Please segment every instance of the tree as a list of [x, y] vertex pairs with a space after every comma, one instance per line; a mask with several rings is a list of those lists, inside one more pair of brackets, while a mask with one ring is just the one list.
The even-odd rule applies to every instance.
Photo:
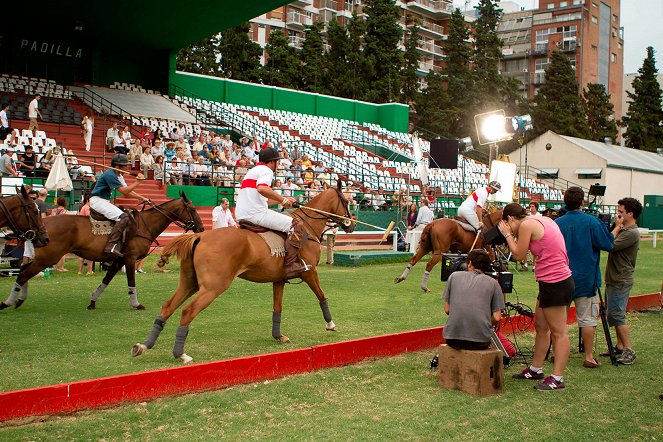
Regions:
[[354, 13], [347, 26], [348, 38], [348, 51], [346, 55], [348, 66], [346, 71], [345, 82], [343, 90], [343, 97], [359, 100], [366, 100], [366, 94], [370, 87], [369, 80], [373, 72], [373, 68], [366, 56], [364, 50], [364, 39], [366, 32], [367, 24], [363, 17]]
[[281, 30], [276, 29], [270, 33], [266, 47], [267, 55], [267, 60], [263, 72], [263, 81], [268, 84], [285, 88], [296, 89], [299, 85], [301, 74], [301, 68], [299, 59], [297, 55], [296, 49], [290, 46], [288, 40]]
[[255, 82], [259, 81], [261, 68], [260, 59], [262, 52], [260, 45], [254, 42], [249, 38], [250, 24], [246, 22], [235, 27], [228, 29], [221, 33], [221, 37], [218, 47], [220, 55], [220, 68], [225, 77], [245, 81]]
[[177, 70], [199, 74], [217, 76], [221, 76], [219, 65], [217, 59], [219, 52], [218, 48], [219, 42], [216, 36], [212, 36], [180, 50], [177, 55], [176, 66]]
[[583, 90], [583, 96], [585, 104], [585, 111], [590, 133], [590, 139], [597, 141], [604, 141], [606, 137], [615, 141], [618, 133], [617, 126], [614, 117], [614, 106], [610, 101], [610, 97], [605, 88], [602, 84], [590, 83], [587, 88]]
[[540, 88], [535, 99], [536, 106], [532, 110], [534, 129], [536, 135], [551, 130], [559, 134], [585, 138], [589, 137], [589, 127], [585, 116], [583, 99], [579, 94], [579, 88], [574, 71], [568, 58], [561, 51], [553, 51], [551, 62], [545, 71], [545, 82]]
[[364, 53], [369, 62], [371, 68], [367, 73], [368, 82], [365, 99], [369, 101], [380, 103], [396, 101], [400, 98], [401, 84], [401, 76], [400, 71], [403, 64], [403, 54], [399, 46], [402, 36], [402, 30], [399, 24], [400, 16], [400, 10], [393, 0], [364, 0], [364, 6], [363, 11], [366, 15], [366, 27]]
[[473, 59], [473, 63], [475, 106], [474, 113], [479, 113], [504, 108], [502, 93], [504, 83], [499, 72], [499, 67], [502, 43], [497, 34], [497, 29], [501, 16], [502, 10], [497, 7], [497, 0], [481, 0], [475, 8], [477, 12], [477, 18], [474, 23], [475, 29], [475, 47]]
[[305, 38], [299, 54], [302, 65], [302, 70], [301, 89], [312, 92], [323, 93], [328, 92], [324, 82], [325, 74], [325, 56], [324, 43], [322, 33], [324, 26], [324, 22], [316, 22], [305, 31]]
[[457, 108], [450, 107], [448, 91], [445, 87], [443, 77], [439, 74], [431, 70], [427, 77], [426, 87], [417, 97], [415, 104], [417, 122], [417, 126], [433, 133], [445, 136], [451, 136], [451, 128], [457, 117]]
[[325, 56], [326, 72], [326, 83], [328, 91], [331, 95], [342, 97], [349, 97], [350, 95], [346, 94], [348, 77], [349, 66], [347, 57], [349, 52], [350, 43], [347, 29], [339, 24], [335, 18], [328, 23], [327, 30], [327, 40], [329, 49]]
[[411, 27], [408, 29], [405, 43], [404, 60], [404, 64], [402, 72], [402, 90], [401, 101], [408, 103], [414, 102], [419, 89], [420, 78], [417, 74], [421, 57], [421, 54], [418, 49], [419, 31], [419, 27], [417, 23], [413, 23]]
[[647, 47], [647, 56], [638, 72], [638, 76], [632, 82], [633, 92], [627, 92], [629, 103], [629, 108], [623, 120], [627, 128], [625, 135], [625, 144], [629, 147], [655, 152], [657, 147], [663, 146], [663, 112], [661, 96], [662, 92], [656, 76], [657, 72], [653, 47]]

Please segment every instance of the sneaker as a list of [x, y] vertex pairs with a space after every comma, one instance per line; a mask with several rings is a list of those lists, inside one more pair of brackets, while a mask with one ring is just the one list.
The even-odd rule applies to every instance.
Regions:
[[539, 380], [544, 379], [544, 375], [543, 371], [537, 372], [533, 371], [528, 367], [527, 367], [519, 373], [512, 375], [512, 379], [531, 380]]
[[636, 359], [636, 355], [634, 351], [630, 349], [624, 349], [622, 353], [617, 359], [617, 363], [623, 365], [632, 365], [633, 363]]
[[139, 269], [135, 271], [138, 273], [146, 273], [143, 269]]
[[546, 378], [540, 383], [535, 385], [534, 388], [539, 391], [557, 391], [565, 389], [565, 384], [561, 381], [557, 381], [551, 376]]
[[[615, 355], [618, 356], [622, 354], [624, 349], [614, 348]], [[602, 357], [610, 357], [610, 352], [608, 351], [598, 354]]]

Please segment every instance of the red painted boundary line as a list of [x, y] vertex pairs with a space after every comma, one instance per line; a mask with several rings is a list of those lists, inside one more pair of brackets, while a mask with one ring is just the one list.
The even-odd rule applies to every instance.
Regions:
[[[295, 350], [137, 373], [0, 393], [0, 422], [24, 417], [64, 413], [116, 404], [128, 401], [148, 400], [163, 396], [196, 391], [217, 389], [234, 385], [276, 378], [359, 362], [367, 358], [391, 356], [406, 352], [435, 347], [443, 342], [442, 326], [426, 329], [341, 342]], [[660, 305], [659, 293], [629, 298], [629, 309], [637, 309]], [[571, 308], [569, 318], [575, 320], [575, 309]], [[503, 326], [502, 331], [511, 331], [508, 323]]]

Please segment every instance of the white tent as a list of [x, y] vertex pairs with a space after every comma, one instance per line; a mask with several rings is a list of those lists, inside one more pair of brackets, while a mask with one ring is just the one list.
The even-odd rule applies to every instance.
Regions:
[[48, 190], [56, 190], [70, 191], [73, 189], [73, 185], [67, 169], [65, 160], [63, 156], [59, 154], [55, 156], [54, 162], [45, 184], [45, 188]]

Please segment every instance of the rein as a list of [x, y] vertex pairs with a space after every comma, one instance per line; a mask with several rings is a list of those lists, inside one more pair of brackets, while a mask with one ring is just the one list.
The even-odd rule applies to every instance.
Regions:
[[[197, 227], [192, 213], [188, 204], [185, 201], [184, 203], [189, 219], [186, 223], [182, 221], [180, 217], [175, 213], [168, 209], [155, 204], [151, 201], [143, 201], [140, 213], [142, 213], [147, 210], [146, 207], [148, 205], [162, 215], [172, 223], [181, 228], [186, 232], [190, 230], [193, 231]], [[144, 218], [142, 217], [137, 218], [141, 220], [150, 236], [146, 236], [139, 231], [135, 235], [148, 239], [152, 243], [154, 242], [158, 244], [157, 238], [153, 237], [152, 233]]]
[[[299, 209], [292, 213], [293, 218], [295, 216], [304, 222], [311, 234], [311, 232], [315, 233], [315, 230], [308, 220], [304, 217], [314, 220], [327, 220], [331, 219], [333, 223], [333, 227], [341, 226], [345, 225], [340, 221], [340, 218], [323, 216], [311, 215], [309, 211]], [[344, 199], [342, 195], [339, 191], [335, 189], [338, 197], [336, 207], [334, 212], [337, 212]], [[323, 229], [319, 236], [320, 237], [316, 236], [317, 242], [321, 243], [324, 233], [330, 228], [328, 227]], [[350, 214], [345, 205], [347, 218], [350, 218]]]
[[[31, 229], [24, 231], [19, 227], [4, 200], [0, 199], [0, 207], [6, 217], [10, 227], [17, 236], [17, 238], [23, 241], [32, 240], [37, 236], [35, 230]], [[23, 203], [22, 198], [18, 197], [21, 199], [21, 204], [25, 216], [29, 226], [31, 226], [31, 219], [28, 212], [28, 203]]]

